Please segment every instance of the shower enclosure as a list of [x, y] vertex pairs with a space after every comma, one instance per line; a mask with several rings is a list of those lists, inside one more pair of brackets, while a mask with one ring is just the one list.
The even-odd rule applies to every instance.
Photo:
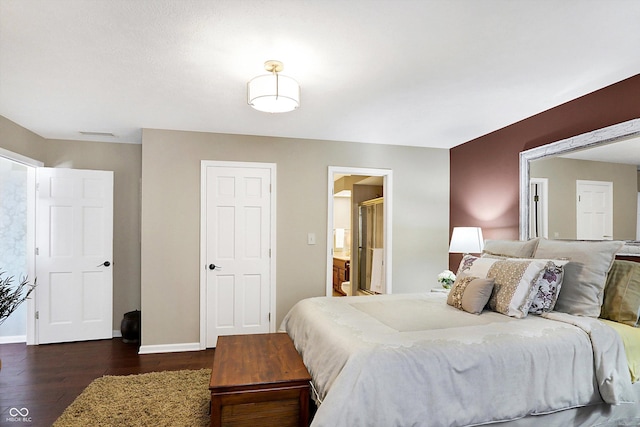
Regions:
[[374, 198], [360, 203], [358, 207], [358, 279], [358, 285], [360, 290], [366, 293], [385, 293], [384, 254], [384, 197]]

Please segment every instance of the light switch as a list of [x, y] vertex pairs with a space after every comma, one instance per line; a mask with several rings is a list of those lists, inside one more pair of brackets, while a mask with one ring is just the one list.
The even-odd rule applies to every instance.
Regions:
[[307, 238], [308, 245], [315, 245], [316, 243], [316, 237], [315, 233], [308, 233], [308, 240]]

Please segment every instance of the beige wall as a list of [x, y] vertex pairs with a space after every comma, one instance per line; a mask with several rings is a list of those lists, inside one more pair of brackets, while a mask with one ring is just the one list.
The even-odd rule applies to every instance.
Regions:
[[0, 147], [13, 152], [39, 161], [44, 162], [45, 139], [0, 115]]
[[[447, 267], [449, 200], [449, 150], [321, 141], [144, 129], [143, 134], [142, 157], [142, 345], [156, 345], [199, 342], [200, 160], [248, 161], [277, 163], [277, 310], [276, 317], [278, 326], [289, 309], [302, 298], [325, 295], [326, 277], [327, 176], [329, 165], [393, 169], [393, 293], [427, 291], [434, 286], [436, 275]], [[306, 245], [307, 232], [316, 232], [318, 245]]]
[[125, 312], [140, 308], [140, 188], [141, 166], [141, 145], [135, 144], [102, 143], [82, 141], [47, 140], [1, 116], [0, 117], [0, 147], [42, 162], [48, 167], [57, 167], [114, 171], [114, 211], [113, 308], [113, 330], [119, 330], [122, 317]]
[[113, 320], [114, 330], [119, 330], [124, 313], [141, 308], [140, 289], [140, 187], [142, 147], [138, 144], [106, 143], [81, 141], [47, 140], [46, 149], [45, 166], [63, 168], [105, 170], [114, 172], [114, 199], [113, 282]]
[[613, 239], [634, 240], [636, 236], [637, 195], [638, 191], [636, 166], [632, 165], [559, 158], [548, 158], [531, 162], [530, 173], [531, 178], [549, 178], [549, 238], [576, 239], [576, 180], [613, 181], [613, 224]]
[[[118, 329], [123, 313], [138, 308], [143, 309], [143, 345], [198, 342], [199, 338], [199, 257], [200, 160], [224, 160], [269, 162], [277, 164], [277, 326], [294, 303], [306, 297], [325, 295], [325, 275], [328, 165], [393, 169], [393, 286], [396, 293], [430, 290], [437, 274], [447, 267], [449, 196], [449, 151], [445, 150], [306, 140], [152, 130], [143, 131], [143, 145], [99, 143], [83, 141], [47, 140], [0, 116], [0, 147], [43, 162], [46, 166], [114, 170], [114, 329]], [[306, 245], [307, 232], [316, 232], [318, 245]], [[142, 226], [140, 222], [140, 179], [142, 175]]]

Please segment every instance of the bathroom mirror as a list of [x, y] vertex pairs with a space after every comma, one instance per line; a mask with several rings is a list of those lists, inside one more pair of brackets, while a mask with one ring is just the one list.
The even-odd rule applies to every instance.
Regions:
[[[540, 190], [540, 195], [554, 185], [553, 181], [545, 185], [544, 178], [532, 177], [531, 172], [533, 165], [535, 170], [539, 165], [532, 162], [551, 160], [558, 164], [568, 157], [573, 159], [578, 158], [587, 159], [591, 161], [612, 161], [605, 159], [605, 152], [609, 152], [617, 145], [632, 144], [634, 148], [630, 152], [640, 154], [640, 119], [634, 119], [629, 121], [607, 127], [521, 152], [520, 157], [520, 201], [519, 236], [522, 241], [537, 236], [552, 238], [581, 238], [574, 235], [563, 235], [552, 229], [545, 230], [545, 226], [553, 222], [554, 207], [551, 197], [544, 199], [547, 206], [539, 206], [535, 201], [539, 199], [532, 192]], [[575, 219], [575, 205], [577, 200], [576, 193], [578, 184], [574, 178], [574, 184], [556, 184], [556, 190], [559, 185], [567, 195], [568, 203], [573, 203], [573, 214]], [[626, 235], [619, 237], [605, 233], [604, 239], [637, 240], [637, 225], [634, 225], [635, 235]], [[565, 172], [568, 168], [561, 166], [561, 173]], [[635, 169], [637, 178], [639, 161]], [[637, 214], [637, 206], [634, 206], [633, 212]], [[636, 181], [636, 193], [640, 189]], [[636, 198], [633, 202], [638, 203], [636, 194]], [[579, 228], [578, 223], [574, 228]], [[548, 217], [544, 216], [548, 211]], [[616, 218], [613, 214], [612, 220]]]

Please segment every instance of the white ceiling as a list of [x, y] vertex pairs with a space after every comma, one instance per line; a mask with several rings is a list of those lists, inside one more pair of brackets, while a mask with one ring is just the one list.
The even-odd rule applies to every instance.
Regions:
[[[634, 0], [306, 0], [48, 0], [0, 0], [0, 114], [46, 138], [140, 142], [142, 128], [154, 128], [450, 148], [640, 72], [640, 1]], [[264, 72], [263, 63], [270, 58], [284, 61], [284, 73], [298, 80], [302, 90], [301, 107], [295, 112], [275, 115], [258, 112], [246, 105], [246, 81]], [[116, 137], [90, 137], [78, 132], [112, 132]]]
[[613, 143], [582, 150], [559, 156], [560, 157], [584, 160], [599, 161], [615, 163], [636, 165], [640, 168], [640, 136], [621, 140], [619, 140]]

